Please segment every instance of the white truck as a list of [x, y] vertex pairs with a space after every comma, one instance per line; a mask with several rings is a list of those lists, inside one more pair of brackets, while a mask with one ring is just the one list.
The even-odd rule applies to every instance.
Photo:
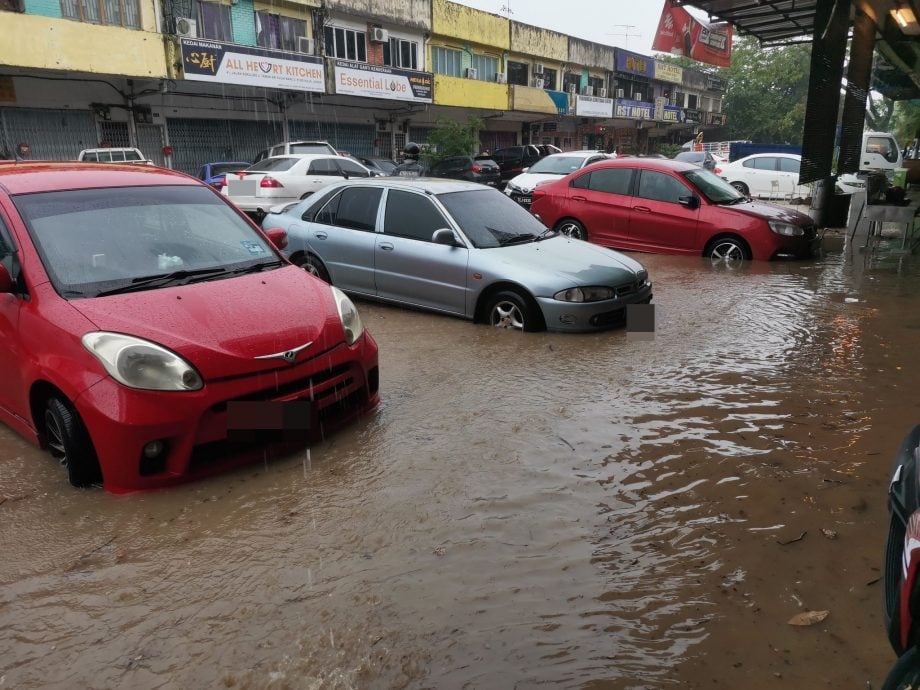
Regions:
[[902, 152], [897, 142], [892, 134], [885, 132], [870, 132], [863, 132], [862, 145], [860, 155], [860, 173], [854, 174], [844, 174], [839, 177], [837, 185], [842, 191], [850, 193], [866, 189], [866, 177], [863, 173], [874, 171], [884, 171], [890, 180], [895, 171], [903, 167]]

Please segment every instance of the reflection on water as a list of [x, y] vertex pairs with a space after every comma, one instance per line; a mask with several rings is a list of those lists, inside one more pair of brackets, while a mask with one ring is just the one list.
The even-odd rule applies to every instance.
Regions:
[[867, 471], [866, 444], [878, 438], [880, 425], [902, 432], [917, 410], [904, 409], [903, 398], [917, 378], [908, 356], [919, 326], [917, 262], [866, 265], [833, 253], [814, 263], [754, 264], [732, 271], [691, 258], [642, 255], [655, 282], [657, 331], [652, 342], [631, 341], [621, 332], [575, 336], [506, 333], [452, 319], [362, 303], [362, 316], [380, 343], [383, 402], [376, 414], [306, 454], [168, 491], [125, 497], [70, 490], [57, 467], [5, 428], [0, 428], [3, 469], [0, 491], [0, 687], [444, 687], [665, 687], [680, 677], [677, 669], [722, 629], [732, 592], [763, 586], [748, 560], [806, 513], [828, 504], [827, 515], [849, 516], [829, 504]]

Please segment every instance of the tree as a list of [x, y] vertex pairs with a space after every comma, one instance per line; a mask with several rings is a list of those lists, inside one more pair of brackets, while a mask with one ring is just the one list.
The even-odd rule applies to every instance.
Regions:
[[892, 120], [894, 113], [895, 102], [883, 96], [874, 97], [871, 93], [867, 99], [866, 118], [866, 130], [884, 132], [890, 131]]
[[464, 124], [442, 118], [438, 119], [436, 128], [428, 136], [428, 149], [422, 154], [428, 164], [453, 156], [474, 155], [479, 142], [478, 133], [483, 126], [482, 119], [471, 115]]

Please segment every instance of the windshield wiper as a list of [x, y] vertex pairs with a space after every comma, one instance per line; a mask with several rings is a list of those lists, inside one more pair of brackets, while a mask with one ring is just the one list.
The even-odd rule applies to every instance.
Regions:
[[275, 268], [283, 266], [285, 262], [278, 260], [264, 262], [241, 268], [232, 270], [230, 274], [237, 275], [260, 272], [264, 269]]
[[533, 235], [520, 235], [499, 240], [500, 246], [507, 246], [515, 244], [535, 242], [538, 238]]
[[547, 239], [552, 236], [558, 234], [556, 230], [552, 228], [547, 228], [538, 236], [533, 240], [536, 242]]
[[177, 281], [184, 280], [184, 284], [194, 281], [188, 279], [225, 273], [226, 269], [222, 267], [188, 270], [180, 270], [165, 274], [136, 278], [132, 280], [130, 284], [97, 293], [96, 297], [128, 293], [147, 289], [153, 287], [162, 287]]

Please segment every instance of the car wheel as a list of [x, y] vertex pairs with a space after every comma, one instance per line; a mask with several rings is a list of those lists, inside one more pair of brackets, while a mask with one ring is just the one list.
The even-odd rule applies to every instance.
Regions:
[[67, 468], [70, 483], [75, 487], [85, 487], [102, 482], [102, 473], [88, 433], [77, 412], [69, 403], [58, 397], [54, 396], [47, 401], [44, 414], [44, 426], [46, 446], [52, 457]]
[[899, 658], [891, 669], [882, 686], [882, 690], [910, 690], [920, 686], [920, 650], [916, 647], [912, 647]]
[[729, 184], [733, 187], [740, 193], [746, 197], [750, 197], [750, 192], [748, 187], [745, 183], [736, 181]]
[[322, 280], [327, 283], [331, 284], [331, 280], [328, 272], [322, 261], [314, 255], [310, 254], [300, 254], [292, 258], [292, 262], [303, 269], [310, 274]]
[[501, 291], [492, 296], [487, 306], [488, 323], [494, 327], [525, 331], [534, 331], [543, 329], [542, 319], [538, 316], [536, 305], [531, 305], [530, 301], [515, 291]]
[[560, 222], [555, 229], [562, 234], [571, 238], [586, 241], [588, 240], [587, 232], [584, 226], [577, 221], [569, 219]]
[[731, 237], [721, 237], [710, 242], [705, 251], [705, 256], [709, 257], [713, 263], [721, 262], [730, 263], [751, 259], [751, 253], [746, 243], [742, 240]]

